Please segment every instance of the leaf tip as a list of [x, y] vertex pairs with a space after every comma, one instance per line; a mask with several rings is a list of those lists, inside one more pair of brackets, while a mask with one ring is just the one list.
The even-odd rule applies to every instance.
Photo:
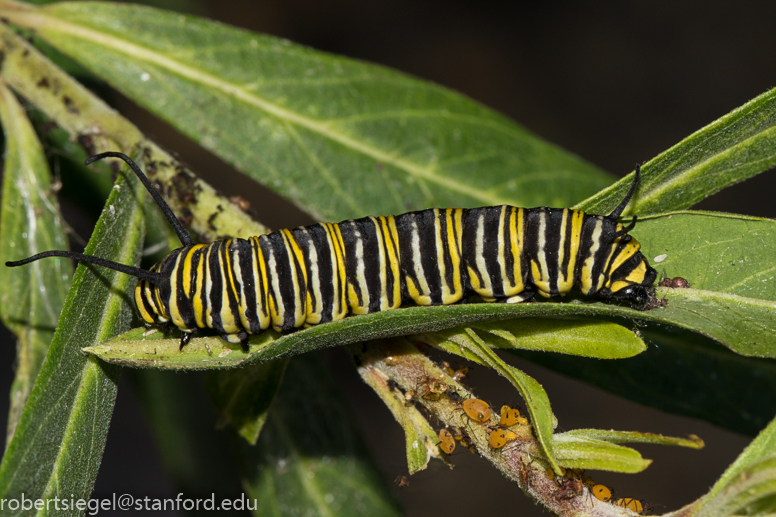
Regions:
[[687, 446], [697, 449], [701, 449], [705, 447], [705, 443], [703, 439], [702, 439], [698, 436], [694, 434], [690, 434], [688, 437], [692, 445], [687, 444], [689, 445]]

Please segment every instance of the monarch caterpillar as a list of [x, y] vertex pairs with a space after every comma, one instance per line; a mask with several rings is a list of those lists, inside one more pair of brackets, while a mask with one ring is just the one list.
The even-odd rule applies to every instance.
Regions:
[[139, 167], [123, 153], [107, 152], [90, 157], [85, 164], [109, 157], [121, 158], [132, 168], [163, 212], [184, 245], [147, 270], [73, 252], [53, 250], [5, 264], [13, 268], [49, 256], [69, 257], [119, 271], [139, 278], [134, 297], [140, 315], [147, 324], [171, 324], [182, 330], [181, 349], [198, 328], [214, 328], [225, 340], [247, 347], [248, 336], [270, 328], [282, 331], [344, 319], [349, 314], [359, 315], [398, 308], [404, 304], [447, 305], [466, 301], [470, 294], [477, 294], [486, 302], [516, 303], [531, 300], [537, 293], [544, 297], [563, 295], [574, 289], [606, 299], [626, 300], [643, 309], [652, 298], [649, 287], [658, 275], [640, 252], [640, 244], [627, 233], [635, 227], [637, 217], [626, 227], [616, 221], [632, 198], [640, 179], [639, 166], [628, 194], [609, 216], [591, 215], [575, 209], [519, 208], [505, 205], [468, 209], [429, 209], [392, 216], [371, 216], [339, 223], [322, 223], [245, 239], [236, 238], [197, 245]]

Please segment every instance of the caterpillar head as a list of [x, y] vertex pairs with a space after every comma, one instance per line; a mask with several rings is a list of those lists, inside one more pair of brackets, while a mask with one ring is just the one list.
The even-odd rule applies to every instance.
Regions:
[[638, 251], [610, 273], [606, 288], [599, 293], [602, 297], [629, 301], [636, 307], [645, 307], [653, 297], [651, 287], [657, 276], [657, 271], [649, 265], [645, 257]]
[[636, 308], [646, 306], [652, 298], [652, 292], [650, 288], [657, 276], [657, 271], [650, 266], [646, 259], [640, 251], [640, 243], [628, 234], [636, 225], [637, 219], [636, 215], [628, 226], [624, 226], [617, 221], [635, 192], [640, 179], [640, 166], [636, 166], [634, 181], [627, 195], [614, 211], [603, 219], [602, 239], [607, 243], [604, 247], [612, 250], [607, 263], [602, 269], [604, 285], [598, 293], [601, 297], [605, 298], [631, 301]]

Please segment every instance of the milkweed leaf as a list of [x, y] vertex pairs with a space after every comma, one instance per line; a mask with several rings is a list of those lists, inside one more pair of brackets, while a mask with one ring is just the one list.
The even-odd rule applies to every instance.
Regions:
[[[410, 475], [426, 468], [431, 457], [443, 458], [438, 446], [438, 436], [427, 420], [414, 404], [406, 403], [403, 395], [389, 386], [387, 378], [371, 368], [363, 368], [359, 365], [359, 373], [366, 384], [372, 388], [391, 412], [396, 420], [403, 428], [405, 435], [405, 448], [408, 466], [408, 471]], [[445, 456], [445, 461], [449, 463]]]
[[776, 419], [762, 431], [728, 468], [710, 490], [708, 494], [681, 510], [683, 515], [709, 517], [724, 517], [743, 514], [754, 516], [772, 515], [776, 509], [776, 435]]
[[[0, 117], [5, 135], [6, 148], [3, 175], [2, 213], [0, 217], [0, 264], [52, 249], [68, 249], [58, 204], [43, 150], [22, 107], [5, 83], [0, 82]], [[11, 403], [6, 444], [10, 443], [14, 431], [52, 339], [73, 272], [72, 263], [64, 259], [56, 259], [47, 264], [34, 263], [25, 268], [7, 268], [0, 265], [0, 319], [17, 337], [17, 358], [14, 381], [10, 393]]]
[[[117, 368], [81, 354], [80, 349], [85, 345], [104, 340], [129, 327], [129, 307], [134, 280], [126, 275], [102, 270], [96, 271], [82, 264], [76, 270], [54, 338], [13, 437], [0, 464], [0, 497], [20, 499], [23, 493], [27, 499], [72, 498], [88, 499], [91, 493], [104, 447], [115, 398], [119, 372]], [[118, 179], [85, 252], [129, 264], [136, 264], [139, 260], [144, 228], [141, 199], [143, 187], [132, 177], [122, 175]], [[20, 506], [17, 515], [30, 513]]]
[[257, 34], [194, 17], [137, 6], [94, 2], [69, 2], [38, 8], [18, 8], [1, 13], [15, 24], [28, 27], [125, 94], [253, 178], [281, 193], [319, 220], [338, 220], [365, 215], [399, 213], [432, 206], [478, 206], [508, 203], [520, 206], [563, 206], [594, 193], [609, 182], [607, 176], [589, 164], [541, 140], [507, 118], [452, 91], [385, 68], [308, 49], [277, 38]]
[[559, 463], [569, 468], [576, 468], [596, 470], [603, 470], [627, 473], [636, 473], [644, 471], [653, 461], [642, 458], [641, 454], [636, 450], [606, 441], [565, 433], [553, 435], [553, 447]]
[[252, 365], [239, 369], [211, 372], [206, 379], [207, 390], [220, 415], [218, 426], [223, 427], [229, 423], [250, 445], [255, 445], [266, 420], [267, 416], [284, 374], [289, 358], [282, 358], [276, 360]]
[[[157, 183], [167, 195], [166, 199], [178, 215], [190, 216], [192, 229], [204, 239], [215, 240], [224, 234], [244, 236], [266, 234], [266, 228], [253, 220], [240, 208], [205, 182], [195, 177], [186, 167], [157, 145], [145, 139], [137, 128], [77, 81], [63, 72], [31, 45], [0, 22], [0, 51], [4, 57], [0, 75], [11, 87], [37, 106], [74, 140], [84, 142], [91, 153], [120, 150], [127, 154], [135, 152], [139, 148], [143, 150], [143, 161], [148, 167], [149, 177]], [[17, 5], [22, 9], [29, 8], [27, 4], [4, 2], [2, 6]], [[104, 182], [88, 180], [90, 184], [99, 183], [98, 190]]]
[[[776, 89], [772, 89], [753, 99], [684, 139], [642, 166], [643, 178], [638, 191], [626, 210], [626, 214], [646, 215], [686, 209], [724, 188], [742, 181], [776, 166]], [[616, 206], [628, 190], [633, 180], [633, 173], [576, 206], [581, 209], [595, 213], [607, 213]]]
[[394, 516], [400, 513], [369, 458], [364, 445], [351, 421], [350, 412], [317, 358], [309, 354], [291, 360], [286, 375], [256, 447], [252, 447], [243, 442], [240, 456], [246, 496], [255, 499], [258, 507], [252, 512], [258, 516], [286, 513], [297, 515], [351, 515]]

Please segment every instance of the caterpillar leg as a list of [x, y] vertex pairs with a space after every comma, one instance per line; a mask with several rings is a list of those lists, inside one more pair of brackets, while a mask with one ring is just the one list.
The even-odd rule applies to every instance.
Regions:
[[249, 345], [248, 343], [249, 335], [247, 332], [243, 331], [237, 334], [237, 335], [240, 341], [240, 344], [243, 352], [248, 352], [249, 350]]
[[188, 344], [194, 332], [194, 331], [190, 332], [182, 332], [181, 337], [179, 350], [182, 350], [185, 345]]
[[532, 301], [534, 299], [535, 293], [531, 291], [526, 290], [519, 294], [511, 297], [500, 300], [499, 301], [503, 303], [520, 303], [528, 301]]
[[249, 349], [248, 342], [249, 336], [247, 332], [243, 331], [234, 334], [225, 334], [221, 335], [221, 338], [230, 343], [240, 343], [242, 350], [246, 353]]

